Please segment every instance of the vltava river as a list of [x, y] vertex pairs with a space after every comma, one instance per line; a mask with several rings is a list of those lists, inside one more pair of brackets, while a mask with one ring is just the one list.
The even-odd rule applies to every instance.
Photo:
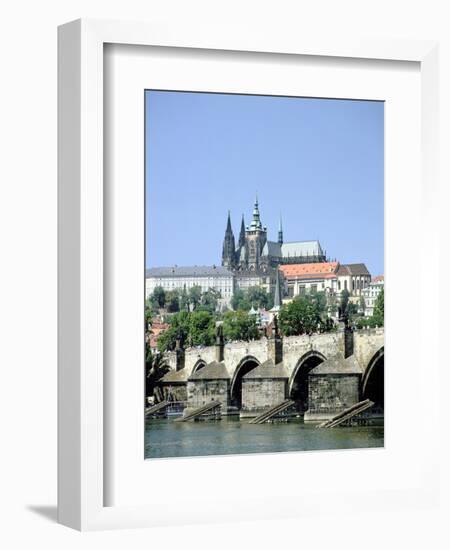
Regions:
[[146, 420], [145, 439], [145, 458], [156, 458], [198, 456], [299, 451], [383, 447], [384, 443], [384, 424], [360, 427], [338, 427], [331, 429], [317, 429], [315, 424], [305, 424], [300, 420], [296, 419], [289, 422], [280, 422], [260, 424], [250, 424], [245, 420], [239, 420], [234, 416], [217, 421], [185, 422], [175, 422], [171, 419], [150, 419]]

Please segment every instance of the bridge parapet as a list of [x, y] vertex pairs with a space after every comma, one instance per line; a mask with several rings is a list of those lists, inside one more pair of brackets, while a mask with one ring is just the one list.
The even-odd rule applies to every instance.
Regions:
[[[318, 334], [283, 337], [283, 364], [289, 375], [294, 371], [298, 363], [304, 356], [312, 351], [317, 352], [328, 359], [335, 357], [344, 357], [345, 336], [342, 330], [333, 332]], [[241, 341], [227, 343], [224, 347], [224, 359], [225, 365], [231, 377], [238, 366], [246, 357], [251, 357], [261, 364], [269, 358], [269, 340], [265, 337], [251, 342]], [[355, 330], [354, 335], [354, 354], [361, 367], [365, 369], [375, 353], [384, 346], [384, 327], [374, 329]], [[215, 346], [191, 348], [185, 350], [185, 367], [189, 377], [199, 362], [210, 363], [216, 359]], [[168, 364], [172, 369], [176, 370], [176, 352], [167, 352], [165, 356]]]
[[327, 333], [285, 337], [283, 340], [283, 363], [289, 374], [291, 374], [300, 360], [307, 354], [314, 351], [319, 353], [327, 358], [344, 355], [344, 335], [343, 331], [338, 331]]
[[384, 346], [384, 327], [378, 327], [380, 328], [360, 329], [354, 331], [354, 353], [361, 367], [365, 370], [373, 356]]

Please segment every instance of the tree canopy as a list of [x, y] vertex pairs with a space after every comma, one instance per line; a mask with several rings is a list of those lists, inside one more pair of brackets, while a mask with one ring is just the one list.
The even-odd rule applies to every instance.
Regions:
[[321, 315], [320, 307], [318, 302], [313, 300], [308, 296], [298, 296], [292, 300], [289, 304], [283, 305], [280, 311], [279, 316], [280, 328], [284, 336], [299, 335], [316, 331], [322, 320]]
[[249, 341], [255, 339], [259, 339], [261, 335], [258, 329], [255, 318], [251, 315], [250, 317], [246, 311], [237, 310], [239, 311], [227, 311], [223, 316], [223, 331], [225, 339], [233, 341], [240, 340], [244, 340]]
[[370, 317], [364, 317], [358, 320], [356, 324], [358, 328], [371, 327], [379, 327], [384, 326], [384, 287], [379, 294], [375, 302], [374, 307], [373, 315]]
[[231, 303], [234, 310], [248, 311], [253, 307], [258, 309], [263, 308], [269, 310], [273, 307], [273, 297], [265, 289], [258, 286], [253, 286], [245, 290], [237, 289], [234, 293]]

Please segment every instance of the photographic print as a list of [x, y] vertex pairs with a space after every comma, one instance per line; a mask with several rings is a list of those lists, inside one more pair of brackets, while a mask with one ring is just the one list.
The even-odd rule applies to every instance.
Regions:
[[384, 102], [374, 101], [149, 90], [145, 91], [145, 406], [145, 459], [157, 458], [384, 447]]

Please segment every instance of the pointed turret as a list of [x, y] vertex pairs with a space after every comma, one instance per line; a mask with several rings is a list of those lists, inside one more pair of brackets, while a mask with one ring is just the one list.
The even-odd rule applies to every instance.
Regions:
[[274, 294], [274, 303], [273, 307], [271, 311], [277, 311], [281, 308], [282, 302], [282, 297], [279, 272], [277, 269], [276, 274], [276, 282]]
[[281, 246], [283, 243], [283, 236], [282, 221], [281, 212], [280, 215], [278, 232], [278, 242]]
[[245, 246], [245, 228], [244, 215], [242, 215], [242, 218], [240, 231], [238, 245], [239, 249]]
[[228, 214], [227, 224], [223, 244], [222, 261], [222, 265], [229, 268], [235, 268], [235, 242], [234, 235], [232, 230], [231, 223], [230, 210]]

